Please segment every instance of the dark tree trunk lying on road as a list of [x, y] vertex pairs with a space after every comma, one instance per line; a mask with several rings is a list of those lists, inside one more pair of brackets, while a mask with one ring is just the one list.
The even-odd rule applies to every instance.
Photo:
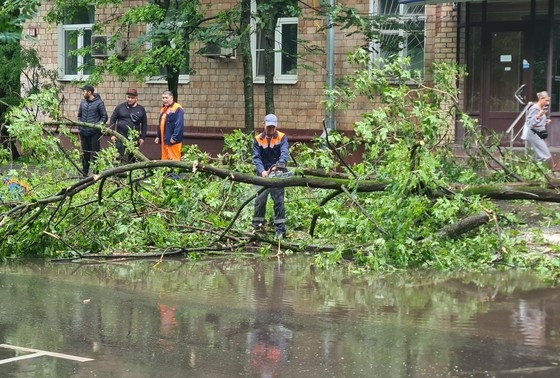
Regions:
[[435, 239], [448, 238], [455, 238], [476, 228], [489, 222], [492, 218], [485, 212], [481, 212], [481, 213], [470, 216], [466, 218], [462, 219], [456, 223], [444, 227], [434, 234], [429, 237], [422, 240], [422, 242], [430, 241]]

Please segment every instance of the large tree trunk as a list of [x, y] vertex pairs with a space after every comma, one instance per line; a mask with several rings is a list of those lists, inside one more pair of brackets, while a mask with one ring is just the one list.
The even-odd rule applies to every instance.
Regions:
[[276, 28], [280, 11], [273, 3], [269, 3], [265, 0], [257, 0], [257, 4], [258, 8], [265, 7], [266, 11], [259, 9], [260, 15], [264, 25], [260, 31], [260, 33], [263, 37], [261, 41], [263, 52], [264, 89], [265, 111], [267, 114], [275, 112], [274, 99], [274, 85], [275, 63]]
[[244, 101], [245, 107], [244, 111], [245, 117], [245, 132], [249, 133], [254, 131], [254, 103], [252, 57], [251, 49], [250, 36], [251, 8], [251, 0], [242, 0], [241, 6], [240, 41], [241, 56], [243, 64]]

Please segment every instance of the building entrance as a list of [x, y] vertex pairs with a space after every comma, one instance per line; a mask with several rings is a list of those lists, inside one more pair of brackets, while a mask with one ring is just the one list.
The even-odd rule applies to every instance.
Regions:
[[[465, 88], [466, 108], [470, 115], [478, 119], [480, 125], [500, 133], [508, 129], [525, 105], [516, 100], [515, 92], [523, 85], [523, 91], [520, 96], [523, 102], [534, 101], [537, 91], [550, 90], [550, 65], [549, 58], [552, 54], [551, 27], [551, 18], [548, 11], [551, 4], [546, 0], [523, 0], [518, 2], [503, 1], [476, 3], [468, 3], [464, 7], [466, 24], [466, 61], [469, 74]], [[501, 142], [509, 145], [509, 137]], [[516, 130], [522, 127], [521, 121]], [[522, 141], [518, 140], [516, 144], [520, 145]]]

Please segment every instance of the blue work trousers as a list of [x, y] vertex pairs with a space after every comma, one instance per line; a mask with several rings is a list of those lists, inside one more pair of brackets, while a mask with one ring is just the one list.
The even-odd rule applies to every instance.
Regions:
[[266, 216], [266, 207], [269, 193], [273, 201], [274, 216], [273, 221], [276, 233], [280, 233], [284, 234], [286, 231], [285, 221], [284, 188], [267, 188], [255, 199], [254, 214], [252, 224], [254, 228], [257, 228], [265, 225], [266, 221], [265, 214]]

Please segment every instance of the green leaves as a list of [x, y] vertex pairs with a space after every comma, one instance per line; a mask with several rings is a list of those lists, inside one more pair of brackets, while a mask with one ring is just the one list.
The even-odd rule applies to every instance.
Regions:
[[35, 14], [40, 3], [38, 0], [2, 0], [0, 3], [0, 43], [18, 43], [21, 37], [21, 28], [24, 22], [32, 18]]

